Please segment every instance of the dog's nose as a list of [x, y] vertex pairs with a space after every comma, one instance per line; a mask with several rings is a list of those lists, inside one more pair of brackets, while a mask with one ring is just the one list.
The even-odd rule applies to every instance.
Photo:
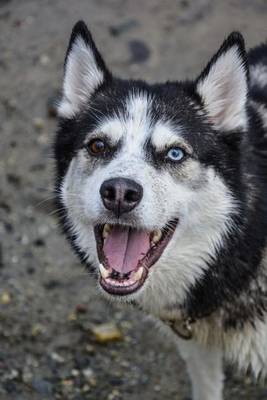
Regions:
[[143, 189], [141, 185], [132, 180], [125, 178], [115, 178], [104, 181], [100, 188], [100, 193], [104, 206], [109, 210], [113, 211], [118, 218], [121, 214], [129, 212], [135, 208], [140, 202], [143, 196]]

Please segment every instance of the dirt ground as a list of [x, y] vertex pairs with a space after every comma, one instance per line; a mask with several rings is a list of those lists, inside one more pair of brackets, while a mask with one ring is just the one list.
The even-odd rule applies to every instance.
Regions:
[[[194, 77], [231, 30], [243, 31], [249, 48], [267, 38], [267, 0], [194, 0], [22, 0], [0, 0], [0, 119], [1, 123], [0, 144], [0, 400], [37, 400], [52, 399], [99, 400], [136, 399], [155, 400], [184, 400], [190, 398], [190, 391], [184, 365], [177, 354], [173, 344], [164, 341], [147, 317], [134, 310], [126, 310], [108, 305], [96, 295], [93, 282], [71, 252], [57, 226], [52, 198], [53, 180], [53, 165], [51, 146], [57, 121], [53, 116], [53, 101], [61, 84], [64, 55], [72, 25], [82, 17], [88, 24], [109, 65], [115, 73], [127, 77], [142, 77], [151, 81], [177, 78]], [[227, 372], [226, 399], [267, 399], [267, 386], [254, 384], [250, 378]], [[111, 323], [117, 326], [122, 338], [115, 342], [100, 343], [93, 331], [98, 324]]]

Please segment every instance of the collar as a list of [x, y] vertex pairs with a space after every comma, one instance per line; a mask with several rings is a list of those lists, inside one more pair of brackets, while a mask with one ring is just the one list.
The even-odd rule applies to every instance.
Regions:
[[182, 339], [187, 340], [189, 340], [193, 338], [193, 327], [192, 325], [197, 321], [191, 318], [183, 318], [181, 319], [162, 319], [162, 321], [170, 327], [174, 333]]

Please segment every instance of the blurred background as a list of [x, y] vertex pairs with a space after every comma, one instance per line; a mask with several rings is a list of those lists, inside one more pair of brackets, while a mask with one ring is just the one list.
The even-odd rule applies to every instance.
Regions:
[[[239, 30], [244, 34], [248, 47], [254, 46], [267, 38], [267, 0], [38, 0], [0, 0], [0, 253], [0, 399], [33, 400], [55, 399], [96, 400], [138, 399], [155, 400], [190, 400], [190, 391], [184, 365], [177, 354], [173, 344], [165, 342], [148, 318], [135, 310], [109, 306], [96, 295], [93, 282], [69, 249], [57, 226], [53, 201], [53, 164], [51, 147], [56, 127], [55, 100], [61, 87], [64, 57], [73, 23], [82, 18], [88, 24], [100, 49], [113, 72], [123, 77], [141, 77], [152, 81], [195, 77], [231, 30]], [[227, 370], [226, 399], [267, 399], [267, 386], [254, 384], [251, 379]]]

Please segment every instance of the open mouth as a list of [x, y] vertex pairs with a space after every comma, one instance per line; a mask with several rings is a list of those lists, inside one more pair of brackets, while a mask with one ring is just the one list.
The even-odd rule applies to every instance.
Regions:
[[178, 219], [170, 221], [164, 228], [152, 231], [148, 231], [118, 224], [114, 225], [107, 224], [101, 225], [97, 225], [94, 230], [95, 234], [99, 261], [100, 283], [103, 289], [110, 294], [123, 296], [124, 295], [132, 294], [142, 287], [149, 274], [149, 270], [154, 263], [158, 260], [169, 242], [178, 224]]

